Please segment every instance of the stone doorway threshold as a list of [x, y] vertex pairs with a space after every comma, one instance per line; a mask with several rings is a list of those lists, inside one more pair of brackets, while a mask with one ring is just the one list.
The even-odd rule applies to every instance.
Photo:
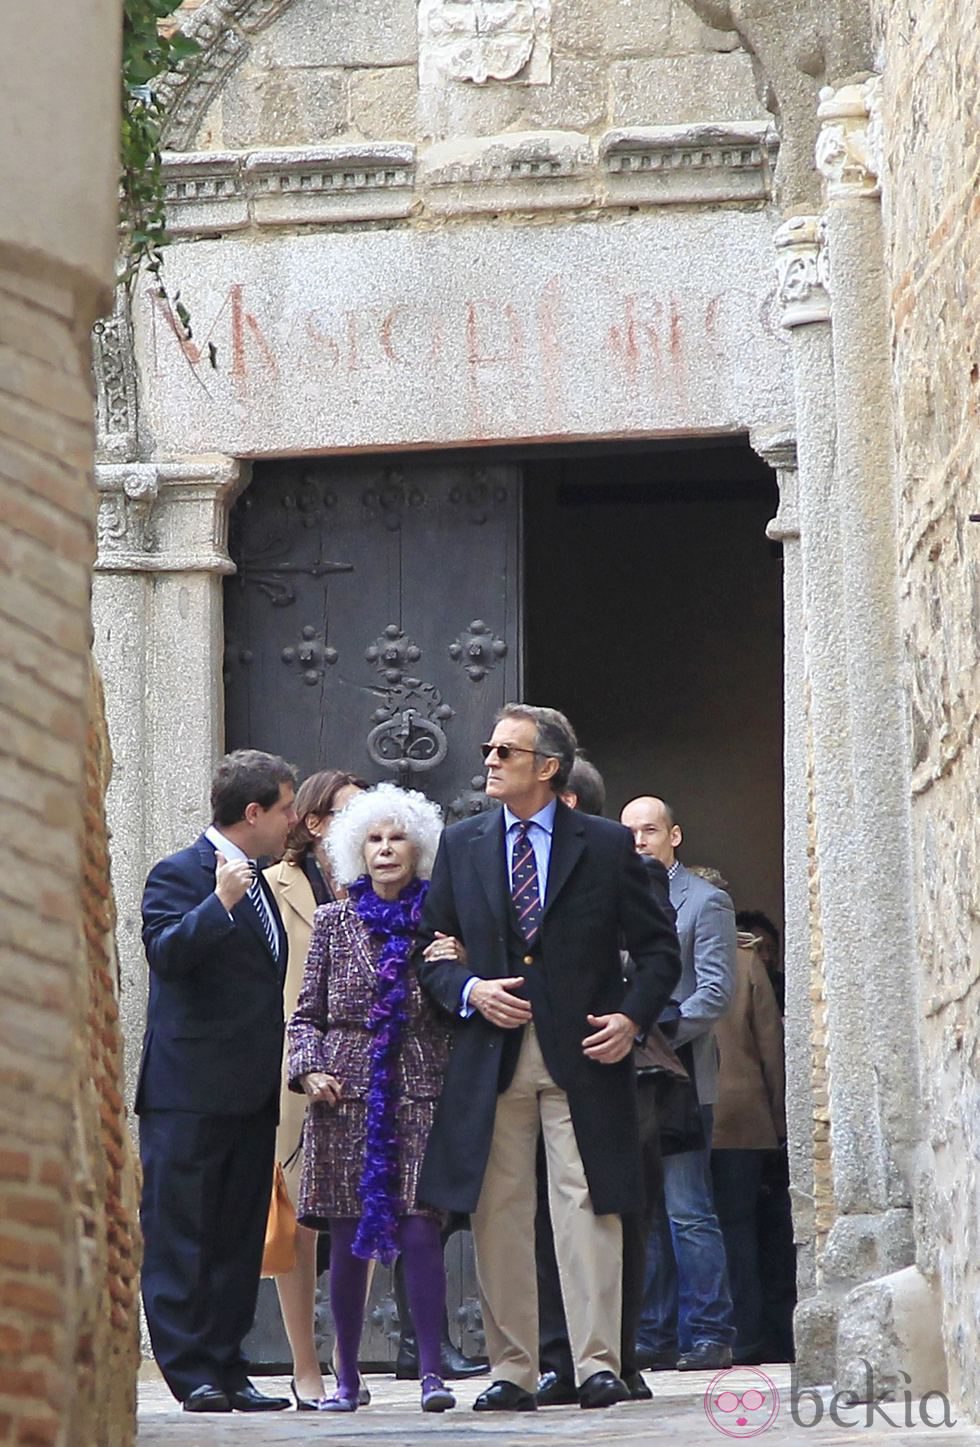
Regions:
[[[329, 1441], [330, 1447], [360, 1447], [372, 1443], [398, 1447], [438, 1441], [441, 1447], [470, 1447], [482, 1441], [488, 1444], [603, 1443], [626, 1447], [646, 1447], [669, 1440], [671, 1447], [704, 1447], [747, 1438], [746, 1428], [731, 1426], [727, 1432], [713, 1425], [705, 1411], [705, 1394], [713, 1379], [712, 1374], [646, 1374], [655, 1396], [652, 1402], [622, 1405], [606, 1411], [584, 1412], [575, 1407], [546, 1409], [535, 1414], [475, 1416], [469, 1408], [486, 1381], [458, 1384], [459, 1408], [441, 1417], [424, 1417], [418, 1409], [418, 1384], [398, 1382], [390, 1375], [371, 1375], [372, 1404], [349, 1419], [294, 1413], [194, 1417], [182, 1414], [154, 1368], [145, 1366], [140, 1376], [138, 1447], [210, 1447], [232, 1442], [260, 1447], [288, 1447]], [[819, 1423], [808, 1428], [796, 1423], [789, 1412], [790, 1367], [779, 1365], [762, 1369], [781, 1395], [780, 1409], [772, 1424], [749, 1439], [765, 1445], [792, 1442], [809, 1447], [843, 1447], [855, 1443], [887, 1443], [911, 1447], [927, 1438], [945, 1447], [980, 1444], [980, 1430], [961, 1421], [951, 1428], [930, 1430], [920, 1420], [917, 1402], [911, 1403], [912, 1430], [904, 1427], [905, 1404], [893, 1404], [887, 1409], [896, 1426], [877, 1418], [870, 1427], [864, 1425], [866, 1408], [841, 1409], [842, 1426], [835, 1425], [825, 1410]], [[264, 1392], [288, 1394], [288, 1378], [264, 1377], [256, 1380]], [[806, 1422], [813, 1414], [813, 1404], [804, 1404], [800, 1412]]]

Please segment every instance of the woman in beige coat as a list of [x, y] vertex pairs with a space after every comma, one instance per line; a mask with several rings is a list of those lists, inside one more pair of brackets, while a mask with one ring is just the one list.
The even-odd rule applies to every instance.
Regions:
[[783, 1025], [774, 991], [753, 936], [739, 933], [735, 983], [730, 1009], [714, 1026], [719, 1055], [718, 1098], [715, 1106], [711, 1166], [716, 1212], [724, 1236], [737, 1333], [734, 1349], [734, 1362], [745, 1364], [763, 1359], [763, 1300], [758, 1237], [758, 1213], [766, 1165], [785, 1143]]
[[[295, 798], [297, 821], [289, 837], [284, 859], [263, 874], [277, 901], [288, 939], [288, 966], [284, 989], [284, 1012], [287, 1020], [295, 1009], [303, 979], [316, 907], [344, 896], [334, 885], [324, 844], [334, 817], [355, 794], [369, 786], [351, 773], [324, 769], [305, 780]], [[314, 1406], [325, 1394], [314, 1336], [317, 1232], [297, 1225], [295, 1266], [292, 1272], [276, 1278], [282, 1316], [293, 1359], [293, 1394], [298, 1406]], [[300, 1144], [306, 1105], [305, 1097], [289, 1091], [285, 1078], [282, 1086], [276, 1156], [281, 1163], [291, 1162], [284, 1174], [294, 1206], [302, 1163]]]

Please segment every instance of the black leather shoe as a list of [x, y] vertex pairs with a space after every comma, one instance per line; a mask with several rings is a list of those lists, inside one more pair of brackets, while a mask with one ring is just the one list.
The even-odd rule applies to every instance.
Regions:
[[712, 1342], [699, 1342], [677, 1359], [676, 1369], [680, 1371], [722, 1370], [732, 1367], [732, 1351], [729, 1346]]
[[[458, 1348], [448, 1335], [443, 1334], [440, 1347], [440, 1375], [443, 1380], [463, 1380], [487, 1373], [489, 1369], [488, 1357], [468, 1357]], [[419, 1364], [417, 1342], [414, 1333], [406, 1331], [401, 1334], [395, 1365], [395, 1376], [397, 1380], [417, 1380], [419, 1376]]]
[[534, 1395], [505, 1380], [494, 1382], [477, 1397], [473, 1405], [473, 1410], [481, 1412], [498, 1411], [532, 1411], [537, 1409], [537, 1402]]
[[470, 1357], [464, 1354], [448, 1336], [443, 1336], [441, 1344], [441, 1377], [445, 1380], [463, 1380], [488, 1373], [490, 1365], [489, 1360], [486, 1356]]
[[222, 1388], [211, 1384], [203, 1384], [197, 1388], [183, 1401], [182, 1409], [187, 1412], [231, 1412], [232, 1408], [229, 1398]]
[[318, 1399], [308, 1399], [300, 1397], [297, 1388], [295, 1378], [290, 1381], [290, 1390], [297, 1411], [316, 1411], [319, 1409], [318, 1404]]
[[641, 1372], [624, 1373], [623, 1381], [629, 1393], [630, 1400], [636, 1401], [652, 1399], [653, 1394], [651, 1389], [644, 1379]]
[[668, 1349], [657, 1351], [640, 1347], [637, 1347], [635, 1354], [636, 1367], [641, 1370], [660, 1371], [676, 1370], [678, 1355], [677, 1349]]
[[243, 1412], [276, 1411], [288, 1409], [291, 1404], [289, 1398], [265, 1396], [258, 1391], [253, 1384], [249, 1383], [242, 1387], [227, 1393], [227, 1398], [233, 1410]]
[[579, 1405], [583, 1408], [604, 1408], [629, 1399], [629, 1390], [623, 1381], [611, 1371], [606, 1370], [595, 1373], [586, 1380], [579, 1389], [578, 1394]]
[[578, 1395], [574, 1384], [560, 1377], [556, 1372], [549, 1370], [540, 1375], [536, 1395], [538, 1407], [544, 1407], [575, 1404], [578, 1400]]

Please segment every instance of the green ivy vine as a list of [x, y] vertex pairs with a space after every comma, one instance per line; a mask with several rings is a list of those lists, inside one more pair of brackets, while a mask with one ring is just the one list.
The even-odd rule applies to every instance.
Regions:
[[[161, 30], [161, 23], [173, 14], [176, 0], [124, 0], [123, 23], [121, 118], [121, 282], [129, 287], [143, 266], [159, 280], [167, 240], [160, 148], [165, 112], [154, 83], [200, 50], [196, 41], [177, 30]], [[177, 297], [173, 307], [183, 327], [188, 328], [189, 316]]]

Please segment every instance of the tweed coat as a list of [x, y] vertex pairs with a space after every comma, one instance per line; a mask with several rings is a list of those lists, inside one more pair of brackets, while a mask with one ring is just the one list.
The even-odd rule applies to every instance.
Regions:
[[[301, 1217], [309, 1220], [360, 1214], [358, 1188], [363, 1168], [367, 1094], [370, 1087], [372, 1036], [367, 1027], [368, 1014], [375, 995], [379, 945], [359, 917], [353, 900], [344, 900], [322, 906], [315, 911], [312, 937], [296, 1009], [287, 1024], [289, 1089], [301, 1092], [300, 1077], [314, 1071], [335, 1075], [343, 1088], [338, 1107], [315, 1101], [308, 1106], [302, 1179], [299, 1192]], [[417, 1210], [417, 1177], [437, 1098], [441, 1090], [449, 1047], [449, 1029], [420, 990], [412, 964], [405, 1021], [397, 1067], [398, 1100], [396, 1126], [400, 1142], [401, 1195], [406, 1212]]]
[[[665, 1004], [681, 972], [676, 933], [655, 898], [629, 832], [617, 823], [573, 811], [557, 802], [541, 927], [530, 949], [519, 931], [508, 884], [502, 810], [452, 824], [443, 834], [420, 929], [420, 949], [439, 931], [461, 939], [469, 955], [467, 964], [443, 960], [419, 964], [421, 985], [456, 1021], [455, 1041], [419, 1184], [426, 1200], [451, 1211], [472, 1212], [477, 1206], [492, 1138], [497, 1096], [512, 1080], [524, 1030], [499, 1029], [478, 1013], [459, 1018], [460, 995], [468, 978], [524, 977], [540, 1046], [551, 1077], [566, 1093], [595, 1213], [641, 1210], [644, 1200], [634, 1069], [630, 1057], [608, 1066], [585, 1057], [581, 1042], [592, 1030], [585, 1017], [622, 1011], [645, 1031]], [[620, 944], [628, 949], [635, 967], [632, 981], [624, 981]]]

